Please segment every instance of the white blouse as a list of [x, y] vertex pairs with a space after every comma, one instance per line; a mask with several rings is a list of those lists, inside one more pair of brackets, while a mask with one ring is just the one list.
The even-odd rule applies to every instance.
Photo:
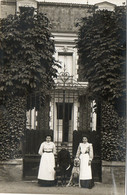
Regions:
[[56, 148], [54, 143], [52, 142], [45, 142], [47, 141], [43, 142], [40, 146], [38, 153], [41, 155], [45, 152], [50, 152], [48, 153], [52, 152], [54, 155], [56, 152]]
[[76, 157], [79, 158], [80, 154], [89, 154], [89, 160], [92, 160], [93, 158], [93, 149], [92, 144], [87, 142], [88, 143], [83, 144], [85, 143], [81, 143], [79, 144], [77, 152]]

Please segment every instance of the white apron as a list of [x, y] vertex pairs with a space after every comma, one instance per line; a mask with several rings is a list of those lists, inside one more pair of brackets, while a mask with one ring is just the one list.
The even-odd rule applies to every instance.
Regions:
[[54, 171], [55, 163], [54, 150], [55, 146], [53, 142], [47, 143], [48, 142], [43, 142], [40, 147], [39, 152], [39, 153], [41, 156], [40, 164], [39, 166], [38, 179], [43, 180], [53, 181], [55, 178], [55, 169]]
[[85, 144], [82, 144], [81, 142], [80, 147], [81, 151], [80, 158], [80, 170], [79, 179], [82, 180], [88, 180], [92, 179], [92, 176], [91, 165], [88, 165], [88, 163], [90, 159], [90, 157], [88, 153], [85, 153], [88, 147], [90, 147], [90, 144], [89, 143]]
[[87, 154], [81, 154], [80, 157], [80, 178], [79, 176], [80, 180], [87, 180], [92, 179], [91, 167], [92, 166], [88, 165], [89, 159], [89, 155]]

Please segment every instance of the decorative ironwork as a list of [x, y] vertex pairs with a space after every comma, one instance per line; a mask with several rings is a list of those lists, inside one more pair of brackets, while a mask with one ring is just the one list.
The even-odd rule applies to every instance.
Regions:
[[73, 77], [74, 76], [70, 76], [69, 72], [66, 71], [65, 65], [64, 63], [64, 67], [63, 71], [58, 74], [57, 81], [58, 84], [63, 84], [63, 86], [66, 86], [66, 84], [72, 83]]
[[75, 78], [74, 80], [74, 76], [72, 76], [69, 74], [70, 73], [66, 71], [65, 65], [64, 63], [64, 68], [62, 72], [58, 73], [57, 79], [55, 81], [55, 88], [58, 89], [63, 89], [61, 90], [65, 89], [69, 89], [81, 91], [80, 90], [83, 92], [83, 91], [85, 92], [86, 87], [87, 89], [88, 83], [89, 82], [78, 82]]

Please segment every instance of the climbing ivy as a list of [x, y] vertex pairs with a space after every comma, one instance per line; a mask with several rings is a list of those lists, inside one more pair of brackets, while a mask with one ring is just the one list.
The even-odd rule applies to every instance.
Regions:
[[[96, 101], [97, 106], [96, 111], [100, 121], [99, 125], [101, 128], [101, 133], [102, 159], [107, 160], [125, 160], [125, 134], [126, 130], [125, 126], [126, 108], [126, 8], [122, 6], [120, 7], [116, 7], [115, 11], [113, 12], [105, 10], [101, 11], [97, 11], [91, 16], [87, 18], [82, 18], [81, 23], [79, 23], [79, 30], [77, 44], [78, 51], [79, 57], [79, 70], [80, 80], [84, 81], [88, 81], [88, 88], [87, 93], [90, 99]], [[97, 107], [101, 105], [101, 110]]]
[[0, 123], [0, 160], [4, 160], [16, 158], [17, 155], [20, 148], [20, 144], [24, 133], [26, 122], [26, 109], [28, 109], [27, 98], [31, 93], [34, 94], [37, 90], [41, 96], [40, 98], [43, 101], [47, 90], [51, 89], [54, 83], [53, 78], [56, 77], [57, 69], [56, 71], [57, 64], [53, 56], [55, 49], [53, 38], [51, 34], [50, 22], [46, 16], [42, 13], [38, 13], [34, 16], [34, 9], [30, 8], [29, 10], [23, 12], [19, 15], [9, 15], [8, 17], [1, 20], [0, 31], [0, 116], [1, 114]]

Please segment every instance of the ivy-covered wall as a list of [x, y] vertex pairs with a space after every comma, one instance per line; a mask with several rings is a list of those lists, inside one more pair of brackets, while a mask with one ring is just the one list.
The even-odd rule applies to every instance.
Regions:
[[47, 96], [45, 100], [45, 104], [42, 106], [40, 108], [38, 112], [38, 117], [37, 121], [38, 119], [37, 129], [40, 130], [48, 130], [49, 128], [49, 119], [50, 121], [49, 114], [50, 107], [49, 103], [50, 105], [50, 100], [48, 96]]
[[101, 150], [102, 160], [113, 161], [125, 161], [126, 151], [126, 127], [125, 118], [123, 117], [119, 117], [117, 113], [114, 109], [113, 105], [110, 104], [106, 102], [103, 102], [102, 107], [102, 121], [101, 140]]
[[90, 131], [90, 110], [91, 112], [90, 107], [90, 103], [87, 96], [80, 96], [79, 99], [80, 106], [79, 107], [79, 111], [78, 109], [79, 113], [79, 125], [78, 130], [83, 131]]

